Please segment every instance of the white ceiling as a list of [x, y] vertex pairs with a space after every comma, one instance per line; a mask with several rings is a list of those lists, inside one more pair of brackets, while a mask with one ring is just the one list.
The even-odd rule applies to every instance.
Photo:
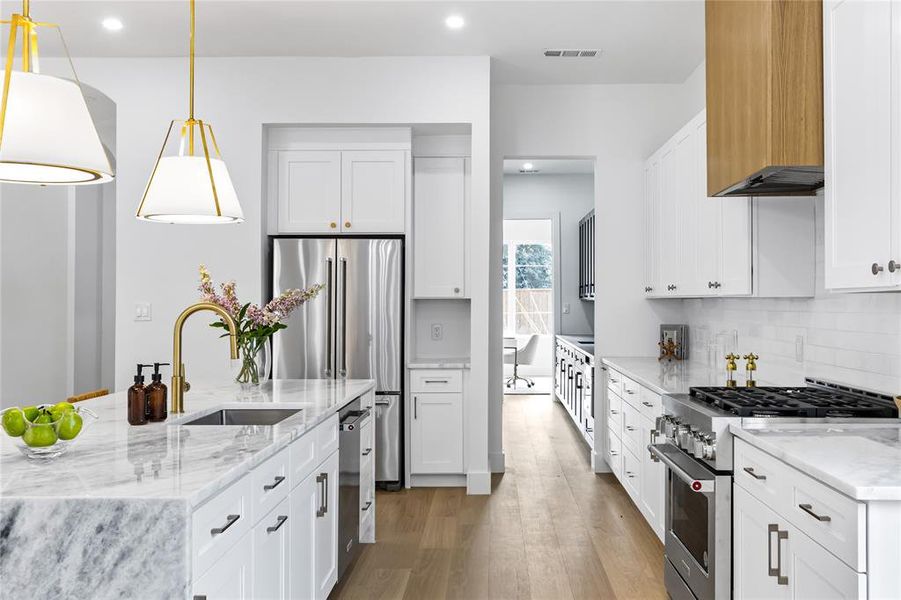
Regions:
[[[499, 83], [681, 83], [704, 58], [704, 5], [702, 0], [531, 1], [509, 0], [456, 1], [434, 0], [407, 1], [295, 0], [197, 0], [197, 53], [206, 56], [459, 56], [486, 55], [494, 57], [493, 80]], [[32, 17], [61, 24], [72, 56], [183, 56], [187, 50], [188, 0], [32, 0]], [[598, 58], [544, 58], [544, 48], [596, 48], [603, 51]], [[117, 16], [124, 24], [122, 31], [108, 32], [99, 25], [103, 17]], [[457, 32], [445, 28], [444, 19], [451, 14], [463, 15], [467, 24]], [[20, 3], [3, 0], [4, 16]]]
[[[535, 174], [542, 175], [581, 174], [593, 174], [594, 170], [594, 161], [589, 159], [504, 159], [504, 175], [530, 176]], [[526, 174], [520, 173], [524, 163], [531, 163], [537, 172], [533, 174]]]

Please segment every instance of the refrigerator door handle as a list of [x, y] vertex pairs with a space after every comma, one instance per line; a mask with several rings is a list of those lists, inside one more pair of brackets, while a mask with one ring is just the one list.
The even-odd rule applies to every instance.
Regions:
[[347, 259], [342, 256], [339, 260], [341, 268], [341, 340], [341, 366], [337, 375], [341, 378], [345, 378], [347, 374]]
[[325, 378], [332, 378], [334, 367], [333, 362], [334, 358], [333, 345], [333, 331], [334, 325], [333, 320], [334, 318], [332, 309], [333, 299], [333, 259], [329, 256], [326, 260], [327, 280], [326, 286], [327, 294], [327, 308], [326, 345], [326, 369], [324, 374]]

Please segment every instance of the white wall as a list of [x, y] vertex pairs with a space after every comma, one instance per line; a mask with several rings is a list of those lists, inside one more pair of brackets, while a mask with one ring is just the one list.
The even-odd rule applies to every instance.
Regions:
[[[134, 362], [168, 361], [171, 351], [171, 327], [179, 311], [197, 299], [197, 264], [206, 263], [217, 280], [236, 279], [241, 298], [258, 302], [262, 295], [263, 244], [265, 225], [261, 220], [263, 124], [472, 123], [473, 256], [486, 256], [489, 249], [489, 129], [490, 61], [484, 57], [446, 58], [200, 58], [197, 62], [197, 116], [211, 123], [241, 201], [246, 222], [235, 226], [176, 226], [138, 222], [133, 216], [171, 118], [186, 118], [187, 100], [186, 59], [124, 59], [76, 58], [80, 78], [107, 93], [118, 106], [118, 232], [116, 380], [118, 389], [129, 385]], [[470, 474], [478, 472], [483, 490], [487, 490], [487, 413], [489, 300], [488, 263], [473, 261], [471, 276], [472, 390], [467, 437]], [[208, 325], [210, 319], [201, 314], [186, 325], [184, 358], [189, 381], [220, 381], [230, 376], [226, 345]], [[152, 302], [153, 322], [133, 322], [133, 310], [136, 302]]]
[[594, 316], [593, 303], [579, 300], [578, 293], [579, 263], [579, 247], [578, 228], [579, 220], [594, 207], [594, 183], [592, 174], [570, 174], [548, 175], [504, 175], [504, 219], [547, 215], [554, 213], [559, 214], [560, 232], [560, 247], [552, 250], [559, 255], [561, 268], [559, 274], [561, 303], [570, 305], [570, 314], [561, 314], [562, 307], [557, 307], [560, 318], [556, 328], [559, 333], [592, 333]]
[[[499, 174], [504, 157], [578, 157], [595, 159], [595, 204], [597, 223], [596, 278], [599, 285], [595, 305], [595, 332], [596, 348], [599, 355], [655, 355], [658, 325], [680, 315], [680, 307], [662, 302], [644, 300], [642, 289], [642, 166], [646, 157], [700, 110], [696, 71], [685, 84], [659, 85], [497, 86], [492, 91], [492, 173]], [[489, 451], [496, 466], [501, 460], [501, 405], [499, 399], [491, 407]], [[501, 176], [497, 174], [492, 183], [492, 194], [501, 194]], [[500, 243], [491, 249], [500, 265]], [[491, 335], [501, 337], [500, 330]]]

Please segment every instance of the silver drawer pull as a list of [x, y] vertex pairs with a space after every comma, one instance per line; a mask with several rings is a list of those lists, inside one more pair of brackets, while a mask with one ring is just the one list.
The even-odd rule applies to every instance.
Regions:
[[271, 484], [264, 485], [263, 488], [264, 491], [269, 491], [275, 488], [279, 485], [285, 480], [285, 476], [276, 476], [273, 483]]
[[653, 408], [654, 405], [651, 403], [646, 401], [642, 401], [642, 405], [643, 405], [649, 408]]
[[273, 533], [279, 530], [283, 524], [288, 520], [288, 516], [284, 515], [280, 515], [277, 517], [277, 521], [274, 526], [270, 526], [266, 528], [267, 533]]
[[625, 390], [627, 394], [634, 395], [636, 391], [627, 389]]
[[620, 413], [619, 412], [619, 411], [612, 409], [610, 409], [610, 413], [615, 415]]
[[628, 426], [625, 427], [627, 431], [634, 431], [637, 429], [633, 426], [626, 425]]
[[427, 384], [444, 383], [449, 383], [449, 379], [433, 379], [431, 380], [427, 379], [423, 382]]
[[812, 511], [812, 504], [799, 504], [798, 507], [806, 513], [813, 517], [817, 520], [821, 522], [827, 522], [831, 521], [831, 517], [827, 515], [819, 515]]
[[368, 501], [361, 509], [362, 511], [366, 511], [370, 508], [373, 503], [372, 501]]
[[230, 528], [233, 524], [239, 520], [240, 515], [232, 514], [227, 516], [227, 520], [225, 525], [221, 527], [213, 528], [210, 531], [211, 535], [215, 536], [223, 533]]
[[610, 376], [609, 381], [611, 383], [615, 383], [613, 384], [619, 383], [619, 380], [615, 379], [611, 377]]
[[619, 453], [613, 450], [610, 450], [609, 453], [613, 456], [617, 456], [618, 454]]
[[744, 467], [743, 470], [757, 480], [765, 480], [768, 478], [764, 475], [758, 475], [752, 467]]
[[626, 474], [628, 478], [633, 478], [635, 477], [635, 473], [634, 472], [626, 471]]
[[362, 454], [362, 456], [366, 456], [370, 454], [372, 452], [372, 448], [367, 448]]

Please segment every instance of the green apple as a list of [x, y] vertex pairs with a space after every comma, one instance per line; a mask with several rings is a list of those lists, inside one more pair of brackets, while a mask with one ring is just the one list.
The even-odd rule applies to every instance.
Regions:
[[43, 412], [35, 418], [34, 423], [23, 434], [23, 440], [29, 447], [42, 447], [51, 446], [57, 442], [58, 437], [56, 432], [51, 424], [52, 418], [49, 414]]
[[83, 425], [83, 419], [76, 411], [71, 410], [65, 412], [57, 425], [58, 435], [60, 440], [73, 440], [80, 432]]
[[26, 431], [26, 422], [25, 413], [19, 407], [13, 407], [2, 414], [2, 426], [6, 433], [13, 437], [19, 437]]
[[39, 407], [33, 406], [27, 406], [22, 409], [24, 413], [25, 417], [29, 422], [33, 422], [38, 415], [40, 411]]
[[60, 420], [65, 413], [72, 411], [74, 411], [74, 407], [71, 403], [65, 402], [60, 402], [49, 408], [49, 410], [54, 422]]

